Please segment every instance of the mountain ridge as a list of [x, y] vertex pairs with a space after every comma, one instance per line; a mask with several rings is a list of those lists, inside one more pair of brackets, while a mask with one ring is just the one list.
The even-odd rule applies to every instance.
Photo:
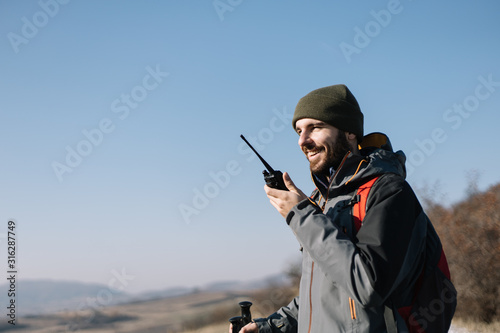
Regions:
[[[201, 292], [232, 291], [242, 291], [255, 290], [272, 284], [276, 285], [285, 283], [287, 277], [283, 274], [277, 274], [258, 279], [247, 281], [231, 280], [213, 281], [201, 286], [191, 287], [178, 286], [136, 293], [131, 293], [111, 288], [104, 284], [66, 280], [48, 279], [34, 279], [17, 281], [15, 301], [16, 301], [18, 316], [39, 315], [70, 311], [76, 311], [92, 309], [99, 309], [104, 307], [128, 303], [175, 297]], [[11, 299], [8, 295], [9, 284], [5, 283], [0, 285], [0, 299], [0, 304], [7, 304]]]

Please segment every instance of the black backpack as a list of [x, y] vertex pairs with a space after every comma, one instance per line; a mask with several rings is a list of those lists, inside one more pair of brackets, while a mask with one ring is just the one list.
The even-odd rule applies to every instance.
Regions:
[[[425, 251], [425, 264], [416, 283], [414, 295], [411, 305], [394, 309], [390, 306], [386, 306], [385, 316], [388, 333], [393, 333], [397, 332], [393, 311], [396, 310], [404, 320], [410, 333], [440, 333], [448, 331], [457, 305], [457, 292], [450, 279], [450, 272], [444, 251], [440, 240], [430, 220], [427, 219], [427, 227]], [[377, 178], [373, 178], [357, 189], [357, 199], [353, 206], [354, 227], [358, 232], [366, 212], [366, 203], [369, 192]], [[377, 147], [393, 151], [389, 139], [383, 133], [372, 133], [363, 138], [363, 146]]]

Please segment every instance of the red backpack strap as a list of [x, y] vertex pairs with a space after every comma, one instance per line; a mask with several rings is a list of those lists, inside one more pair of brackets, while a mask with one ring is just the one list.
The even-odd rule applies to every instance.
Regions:
[[362, 226], [362, 222], [365, 216], [366, 212], [366, 206], [368, 195], [372, 187], [375, 182], [379, 177], [375, 177], [358, 188], [357, 193], [357, 197], [358, 199], [353, 206], [353, 215], [354, 225], [357, 233]]

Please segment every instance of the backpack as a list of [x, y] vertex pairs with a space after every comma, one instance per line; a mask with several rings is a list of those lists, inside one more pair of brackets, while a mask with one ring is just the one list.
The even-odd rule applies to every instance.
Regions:
[[[457, 305], [457, 293], [450, 279], [450, 272], [444, 251], [440, 240], [431, 222], [427, 218], [427, 228], [425, 250], [425, 264], [416, 283], [412, 303], [408, 306], [395, 309], [404, 320], [410, 333], [440, 333], [448, 331]], [[358, 188], [352, 212], [356, 233], [361, 227], [366, 211], [366, 203], [370, 191], [378, 177], [375, 177]], [[365, 143], [367, 136], [362, 140], [365, 145], [373, 142], [374, 135], [378, 147], [393, 150], [388, 139], [383, 133], [372, 133]], [[393, 309], [389, 304], [386, 308], [385, 316], [388, 333], [397, 332]]]

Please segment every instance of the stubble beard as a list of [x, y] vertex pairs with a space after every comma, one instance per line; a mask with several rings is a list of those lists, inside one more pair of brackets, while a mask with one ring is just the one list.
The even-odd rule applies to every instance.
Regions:
[[311, 172], [315, 174], [320, 175], [330, 176], [330, 168], [337, 169], [345, 156], [351, 149], [350, 145], [345, 136], [345, 132], [339, 131], [336, 139], [334, 145], [330, 145], [327, 147], [322, 147], [322, 150], [327, 152], [326, 157], [316, 162], [310, 162], [310, 168]]

